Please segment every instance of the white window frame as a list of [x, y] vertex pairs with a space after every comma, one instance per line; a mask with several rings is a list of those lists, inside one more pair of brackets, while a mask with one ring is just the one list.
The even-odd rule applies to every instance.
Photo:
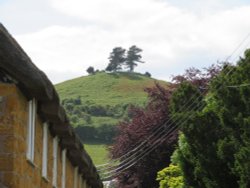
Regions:
[[29, 161], [33, 163], [34, 163], [35, 144], [35, 130], [36, 112], [36, 101], [37, 100], [33, 99], [28, 102], [28, 118], [27, 135], [27, 151], [26, 156]]
[[64, 188], [66, 187], [66, 156], [67, 150], [65, 149], [63, 149], [62, 154], [62, 180], [61, 185], [62, 183], [61, 187]]
[[75, 167], [74, 170], [74, 188], [78, 188], [78, 167]]
[[82, 182], [83, 184], [82, 179], [82, 177], [80, 173], [79, 175], [79, 179], [78, 177], [79, 184], [79, 188], [82, 188]]
[[86, 182], [87, 184], [86, 180], [82, 179], [83, 183], [82, 182], [83, 188], [87, 187], [87, 186]]
[[47, 180], [48, 164], [48, 123], [44, 123], [43, 126], [43, 147], [42, 162], [42, 177], [46, 178]]
[[58, 187], [57, 186], [57, 170], [58, 154], [58, 143], [59, 141], [57, 136], [53, 138], [53, 175], [52, 184], [54, 188]]

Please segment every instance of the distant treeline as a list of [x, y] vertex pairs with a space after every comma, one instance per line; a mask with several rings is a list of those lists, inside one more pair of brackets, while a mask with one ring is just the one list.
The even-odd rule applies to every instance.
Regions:
[[[121, 119], [129, 119], [129, 115], [127, 111], [129, 104], [119, 104], [114, 106], [106, 105], [104, 106], [95, 104], [89, 101], [82, 101], [80, 97], [75, 98], [65, 99], [62, 102], [63, 107], [65, 108], [72, 126], [73, 126], [78, 134], [83, 140], [100, 141], [111, 142], [115, 134], [115, 124]], [[103, 118], [106, 120], [102, 122], [98, 121], [98, 117], [99, 119]]]

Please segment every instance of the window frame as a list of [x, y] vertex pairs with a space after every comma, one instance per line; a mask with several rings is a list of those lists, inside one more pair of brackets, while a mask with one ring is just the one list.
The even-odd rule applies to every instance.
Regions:
[[57, 136], [56, 135], [53, 139], [53, 172], [52, 177], [53, 175], [52, 180], [52, 186], [55, 188], [57, 187], [57, 172], [58, 164], [57, 166], [58, 160], [58, 144], [59, 140]]
[[45, 122], [43, 125], [43, 146], [42, 161], [42, 177], [46, 179], [48, 178], [48, 140], [49, 134], [48, 127], [49, 127], [48, 123]]
[[35, 147], [35, 134], [36, 112], [37, 104], [35, 99], [33, 98], [32, 100], [28, 101], [28, 114], [27, 137], [27, 149], [26, 154], [27, 160], [33, 164], [34, 163]]
[[79, 174], [79, 179], [78, 177], [79, 184], [79, 188], [82, 188], [82, 176], [83, 175]]
[[62, 178], [61, 181], [62, 179], [61, 185], [62, 183], [61, 187], [64, 188], [66, 187], [66, 159], [67, 149], [63, 149], [62, 152]]
[[86, 182], [86, 180], [82, 179], [82, 184], [83, 188], [87, 187]]
[[79, 177], [78, 172], [79, 167], [78, 166], [74, 168], [74, 188], [78, 188], [78, 175]]

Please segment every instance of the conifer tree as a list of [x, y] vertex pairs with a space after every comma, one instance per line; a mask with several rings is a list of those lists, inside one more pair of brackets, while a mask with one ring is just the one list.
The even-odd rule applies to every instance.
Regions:
[[133, 72], [135, 67], [136, 65], [137, 67], [137, 62], [141, 63], [145, 63], [142, 61], [141, 60], [142, 56], [140, 54], [142, 51], [142, 49], [138, 48], [138, 47], [134, 45], [130, 47], [127, 53], [127, 55], [126, 62], [125, 62], [127, 67], [128, 67], [130, 72]]
[[[236, 66], [225, 64], [220, 74], [211, 81], [210, 89], [205, 97], [198, 96], [199, 90], [187, 85], [182, 85], [173, 95], [170, 104], [172, 112], [179, 118], [185, 119], [180, 128], [183, 132], [182, 145], [179, 145], [177, 152], [179, 156], [179, 165], [183, 173], [185, 186], [188, 187], [198, 187], [211, 188], [209, 187], [232, 188], [237, 187], [246, 188], [250, 187], [250, 120], [249, 116], [250, 112], [250, 88], [249, 84], [250, 80], [250, 50], [246, 50], [244, 58], [241, 58]], [[196, 103], [192, 111], [182, 111], [176, 114], [180, 110], [179, 106], [183, 106], [183, 101], [189, 101], [191, 92], [196, 95], [196, 99], [203, 98], [202, 102]]]
[[110, 71], [110, 72], [114, 71], [115, 72], [121, 69], [122, 67], [122, 65], [125, 61], [126, 60], [125, 55], [126, 50], [121, 47], [117, 47], [115, 48], [114, 48], [112, 52], [110, 54], [109, 58], [108, 58], [110, 62], [106, 68], [106, 71]]

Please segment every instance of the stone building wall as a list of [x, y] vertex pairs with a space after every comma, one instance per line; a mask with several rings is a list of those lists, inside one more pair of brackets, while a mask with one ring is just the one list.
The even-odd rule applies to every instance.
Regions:
[[[48, 174], [47, 179], [42, 177], [43, 129], [43, 123], [39, 116], [36, 116], [35, 135], [35, 150], [34, 161], [33, 163], [28, 161], [26, 156], [27, 146], [27, 133], [28, 111], [28, 101], [14, 84], [0, 83], [0, 187], [3, 188], [7, 187], [10, 188], [52, 188], [52, 180], [53, 172], [52, 174], [53, 162], [53, 138], [51, 134], [49, 134], [48, 143]], [[66, 158], [66, 188], [73, 188], [74, 182], [74, 168], [70, 161]], [[63, 186], [61, 184], [62, 180], [62, 148], [58, 146], [57, 175], [57, 187], [59, 188]], [[84, 182], [82, 187], [80, 187], [80, 179], [78, 178], [77, 188], [89, 188]]]

